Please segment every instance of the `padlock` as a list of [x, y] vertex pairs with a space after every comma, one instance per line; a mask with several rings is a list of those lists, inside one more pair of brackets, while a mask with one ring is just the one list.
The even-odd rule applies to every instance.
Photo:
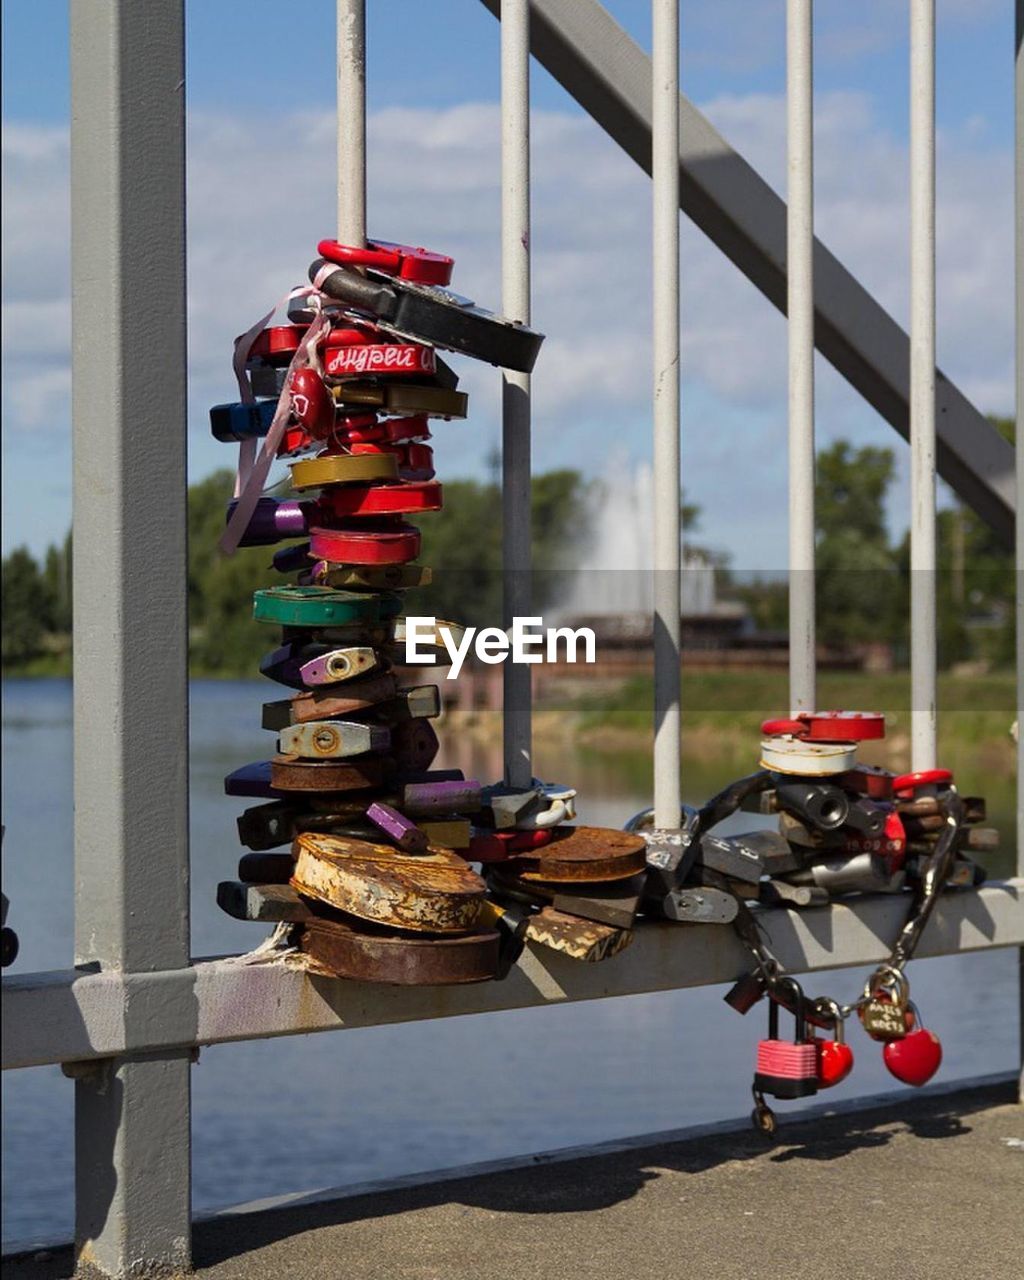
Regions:
[[427, 585], [433, 580], [430, 567], [412, 564], [389, 566], [333, 566], [325, 561], [319, 561], [312, 566], [310, 573], [317, 582], [335, 588], [356, 591], [402, 590]]
[[417, 854], [406, 854], [390, 846], [332, 836], [305, 834], [298, 836], [293, 846], [296, 862], [292, 883], [302, 894], [367, 922], [420, 933], [463, 933], [476, 927], [487, 886], [462, 858], [444, 848]]
[[850, 807], [850, 800], [840, 787], [828, 784], [782, 782], [774, 791], [778, 808], [790, 814], [811, 827], [821, 831], [834, 831], [847, 821]]
[[763, 971], [759, 968], [741, 976], [722, 999], [743, 1016], [767, 994], [767, 984]]
[[342, 528], [315, 528], [311, 529], [310, 550], [313, 557], [333, 564], [360, 565], [385, 565], [402, 564], [415, 559], [420, 552], [421, 532], [413, 525], [400, 524], [396, 527], [383, 525], [367, 528], [368, 520], [360, 524], [352, 523]]
[[[352, 671], [351, 679], [361, 683], [364, 677], [368, 677], [381, 664], [378, 654], [371, 646], [350, 646], [343, 648], [335, 648], [328, 644], [302, 644], [293, 641], [264, 656], [260, 664], [260, 673], [277, 682], [296, 689], [303, 689], [316, 682], [307, 680], [302, 670], [332, 654], [344, 654], [348, 656]], [[373, 697], [370, 701], [379, 701], [388, 696], [395, 696], [392, 692]], [[333, 681], [321, 680], [321, 684], [338, 683], [351, 677], [345, 676]], [[344, 668], [340, 659], [335, 667], [339, 672]]]
[[779, 1004], [769, 991], [769, 1037], [758, 1042], [754, 1087], [759, 1093], [785, 1099], [791, 1099], [813, 1095], [818, 1091], [817, 1058], [815, 1045], [807, 1036], [805, 1000], [802, 990], [794, 979], [788, 977], [775, 980], [777, 984], [784, 985], [792, 996], [795, 1024], [793, 1041], [779, 1039]]
[[776, 773], [805, 777], [833, 776], [853, 768], [856, 762], [856, 744], [828, 743], [806, 741], [803, 737], [785, 736], [773, 736], [762, 739], [760, 762], [762, 768]]
[[857, 892], [874, 893], [894, 893], [903, 890], [904, 874], [902, 870], [890, 871], [887, 861], [881, 856], [871, 853], [859, 853], [852, 856], [824, 857], [789, 875], [790, 882], [800, 885], [814, 885], [834, 895]]
[[[316, 506], [330, 516], [339, 517], [391, 515], [401, 515], [442, 510], [442, 486], [435, 481], [371, 485], [348, 485], [329, 488], [321, 496]], [[299, 533], [307, 532], [304, 527]]]
[[848, 813], [843, 825], [851, 830], [866, 836], [879, 836], [883, 831], [887, 815], [892, 806], [883, 806], [868, 797], [861, 797], [849, 805]]
[[322, 440], [327, 438], [335, 424], [336, 412], [334, 402], [320, 374], [314, 368], [307, 367], [294, 371], [289, 387], [292, 412], [299, 423], [312, 438]]
[[272, 567], [278, 572], [288, 574], [302, 570], [310, 561], [310, 545], [308, 541], [300, 544], [295, 544], [280, 549], [274, 553], [271, 562]]
[[391, 732], [387, 727], [343, 720], [315, 720], [309, 722], [289, 725], [279, 731], [279, 749], [282, 754], [298, 756], [303, 759], [344, 759], [370, 752], [386, 751], [391, 744]]
[[397, 689], [396, 697], [375, 707], [375, 714], [382, 723], [394, 725], [403, 721], [435, 718], [441, 714], [442, 706], [440, 692], [436, 685], [425, 685]]
[[435, 758], [440, 748], [439, 740], [429, 720], [425, 719], [413, 719], [396, 724], [391, 731], [393, 757], [399, 769], [412, 770], [423, 770], [428, 768]]
[[376, 800], [367, 808], [366, 817], [400, 849], [408, 853], [424, 852], [428, 847], [426, 835], [416, 824], [392, 806]]
[[420, 377], [435, 373], [435, 356], [432, 347], [416, 343], [389, 343], [345, 346], [329, 349], [324, 353], [323, 364], [325, 375], [332, 378], [361, 377], [376, 375], [387, 377]]
[[816, 1055], [816, 1070], [819, 1089], [827, 1089], [840, 1083], [850, 1075], [854, 1065], [854, 1057], [851, 1049], [845, 1042], [843, 1014], [835, 1000], [826, 1000], [819, 1002], [825, 1012], [829, 1013], [834, 1020], [833, 1025], [834, 1034], [832, 1040], [819, 1036], [812, 1037]]
[[902, 971], [888, 966], [883, 966], [867, 979], [863, 998], [858, 1009], [858, 1015], [865, 1030], [872, 1039], [886, 1041], [902, 1039], [907, 1033], [905, 1016], [909, 1000], [909, 983]]
[[381, 615], [381, 597], [373, 595], [312, 586], [308, 587], [282, 587], [257, 590], [254, 594], [253, 616], [256, 621], [298, 628], [328, 627], [344, 624], [377, 622]]
[[916, 1005], [910, 1002], [907, 1009], [914, 1019], [903, 1037], [889, 1040], [883, 1047], [883, 1062], [891, 1074], [903, 1083], [920, 1088], [934, 1076], [942, 1062], [942, 1047], [939, 1038], [922, 1024]]
[[267, 434], [277, 408], [276, 398], [248, 403], [230, 403], [215, 405], [209, 410], [211, 433], [219, 442], [239, 442], [263, 437]]
[[[311, 502], [287, 501], [278, 501], [270, 497], [261, 497], [257, 502], [246, 529], [237, 545], [246, 547], [275, 544], [285, 538], [306, 536], [309, 528], [309, 516], [315, 509]], [[226, 521], [230, 521], [237, 503], [233, 500], [227, 504]]]
[[843, 744], [882, 739], [885, 735], [885, 720], [882, 714], [871, 712], [824, 711], [809, 713], [802, 713], [791, 719], [777, 719], [765, 721], [761, 727], [762, 733], [768, 736], [788, 735], [809, 741]]
[[453, 812], [472, 813], [480, 810], [482, 802], [482, 791], [480, 782], [475, 779], [460, 778], [441, 778], [434, 780], [404, 782], [401, 789], [399, 807], [408, 814], [419, 817], [448, 814]]
[[525, 373], [531, 372], [544, 336], [475, 306], [471, 301], [437, 286], [419, 285], [369, 269], [362, 274], [331, 264], [321, 257], [310, 266], [310, 281], [331, 297], [376, 318], [381, 327], [399, 337], [411, 337], [466, 354], [497, 366]]
[[388, 756], [377, 755], [360, 757], [350, 760], [309, 760], [290, 755], [279, 754], [270, 761], [271, 796], [282, 793], [303, 792], [343, 792], [381, 787], [395, 768]]
[[[422, 415], [447, 419], [464, 419], [468, 412], [468, 397], [466, 393], [445, 387], [421, 384], [385, 382], [379, 383], [345, 381], [331, 388], [332, 397], [339, 406], [358, 406], [375, 407], [388, 414], [403, 415]], [[275, 394], [271, 389], [276, 381], [263, 373], [258, 382], [255, 370], [251, 376], [254, 394]]]
[[317, 252], [328, 261], [351, 267], [370, 267], [390, 275], [426, 284], [448, 285], [455, 261], [450, 257], [423, 249], [376, 240], [367, 240], [365, 248], [344, 245], [335, 240], [325, 239], [317, 244]]
[[301, 460], [292, 464], [290, 468], [292, 486], [297, 490], [316, 488], [337, 484], [363, 484], [374, 481], [398, 480], [398, 459], [391, 453], [380, 453], [357, 457], [349, 454], [325, 453], [315, 458]]
[[330, 650], [326, 653], [302, 663], [298, 669], [298, 676], [304, 686], [317, 686], [340, 683], [367, 675], [379, 665], [379, 659], [375, 650], [368, 647], [350, 647]]
[[287, 366], [296, 352], [308, 326], [304, 324], [291, 324], [284, 326], [273, 326], [265, 328], [255, 337], [249, 349], [248, 360]]

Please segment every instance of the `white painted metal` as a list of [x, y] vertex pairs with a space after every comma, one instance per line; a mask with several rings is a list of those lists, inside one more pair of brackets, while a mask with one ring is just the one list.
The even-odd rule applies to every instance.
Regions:
[[653, 295], [654, 629], [654, 820], [656, 828], [677, 829], [680, 815], [681, 691], [680, 619], [681, 607], [679, 279], [680, 259], [679, 208], [679, 32], [678, 0], [652, 0], [652, 89]]
[[366, 240], [366, 171], [365, 148], [366, 116], [365, 77], [365, 0], [337, 0], [336, 34], [337, 46], [337, 198], [338, 238], [343, 243], [362, 246]]
[[[502, 309], [506, 317], [529, 325], [531, 315], [530, 134], [529, 76], [530, 0], [503, 0], [501, 30]], [[531, 615], [531, 380], [528, 374], [502, 369], [503, 595], [504, 626], [511, 627], [513, 618]], [[506, 782], [516, 786], [529, 786], [532, 775], [532, 667], [507, 661], [503, 666], [503, 706], [504, 762]]]
[[[188, 689], [187, 684], [184, 0], [144, 7], [129, 0], [70, 5], [74, 527], [75, 955], [80, 964], [97, 964], [117, 982], [123, 973], [181, 970], [189, 964], [188, 873]], [[150, 1061], [116, 1059], [95, 1079], [76, 1082], [76, 1242], [80, 1257], [105, 1274], [122, 1277], [144, 1260], [154, 1274], [189, 1263], [189, 1058], [180, 1049]]]
[[[430, 1019], [678, 989], [730, 981], [749, 968], [749, 956], [730, 927], [648, 923], [638, 930], [634, 944], [604, 964], [583, 964], [546, 949], [530, 946], [506, 981], [453, 988], [408, 988], [312, 978], [279, 962], [252, 963], [240, 957], [196, 961], [191, 970], [141, 975], [68, 971], [5, 978], [3, 1010], [3, 1068], [9, 1069], [130, 1052], [151, 1052], [174, 1045], [207, 1044]], [[884, 958], [905, 917], [908, 903], [904, 895], [876, 895], [818, 908], [758, 912], [769, 946], [790, 972], [803, 972], [874, 965]], [[1024, 880], [943, 894], [916, 953], [921, 957], [1024, 945]]]
[[[1017, 512], [1024, 510], [1024, 0], [1015, 0], [1015, 279], [1016, 304], [1015, 313], [1016, 484]], [[1017, 874], [1024, 879], [1024, 517], [1016, 520], [1015, 559], [1016, 577], [1017, 765]], [[1024, 950], [1020, 953], [1019, 1001], [1021, 1052], [1020, 1097], [1024, 1102]]]
[[936, 614], [936, 549], [935, 190], [935, 0], [910, 0], [910, 261], [911, 285], [910, 372], [911, 515], [910, 537], [911, 738], [911, 762], [914, 770], [935, 768], [937, 752], [936, 679], [937, 637]]
[[787, 284], [789, 412], [789, 647], [790, 707], [793, 715], [816, 708], [815, 599], [815, 473], [813, 136], [813, 0], [787, 0]]
[[[680, 96], [680, 208], [777, 308], [786, 308], [786, 205], [684, 94]], [[651, 60], [596, 0], [532, 0], [532, 54], [646, 173], [651, 166]], [[906, 333], [820, 241], [815, 242], [816, 341], [818, 350], [905, 439], [908, 435], [909, 345]], [[940, 375], [937, 392], [940, 473], [1008, 546], [1012, 546], [1015, 499], [1013, 449], [949, 379]], [[498, 14], [501, 0], [481, 0], [492, 13]]]

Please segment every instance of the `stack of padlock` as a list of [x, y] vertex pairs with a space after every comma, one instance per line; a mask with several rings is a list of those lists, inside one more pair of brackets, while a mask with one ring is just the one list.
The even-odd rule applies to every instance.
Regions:
[[[325, 240], [309, 274], [314, 288], [292, 298], [289, 326], [251, 331], [235, 350], [243, 401], [210, 411], [215, 436], [242, 442], [265, 436], [262, 473], [252, 453], [240, 463], [239, 496], [229, 508], [228, 547], [309, 537], [274, 554], [275, 568], [300, 572], [296, 584], [256, 592], [255, 620], [282, 627], [282, 645], [262, 660], [261, 673], [297, 691], [290, 699], [264, 704], [263, 726], [279, 735], [274, 759], [242, 768], [226, 779], [227, 794], [259, 797], [269, 802], [245, 811], [237, 825], [250, 851], [239, 863], [239, 880], [219, 885], [218, 902], [237, 919], [297, 923], [299, 945], [320, 972], [372, 981], [436, 985], [502, 976], [528, 940], [588, 961], [609, 957], [631, 940], [644, 862], [644, 840], [620, 832], [573, 826], [575, 791], [534, 781], [527, 788], [481, 787], [456, 771], [430, 771], [439, 744], [429, 721], [441, 711], [436, 686], [398, 688], [392, 668], [404, 659], [403, 590], [429, 582], [429, 570], [415, 565], [420, 535], [406, 517], [441, 508], [441, 487], [434, 482], [427, 418], [466, 416], [466, 398], [433, 348], [448, 347], [508, 368], [530, 371], [542, 338], [446, 292], [452, 259], [380, 241], [358, 250]], [[290, 458], [294, 502], [257, 496], [271, 452]], [[485, 902], [486, 884], [469, 864], [486, 864], [492, 892]], [[442, 650], [441, 627], [457, 633], [456, 624], [438, 623], [433, 647]], [[290, 853], [267, 852], [290, 842]]]
[[[853, 892], [895, 893], [918, 882], [945, 824], [936, 793], [953, 782], [947, 770], [901, 775], [857, 762], [858, 743], [884, 737], [884, 717], [877, 713], [828, 711], [763, 722], [760, 771], [730, 785], [697, 811], [685, 806], [680, 833], [648, 833], [647, 911], [673, 919], [717, 923], [735, 919], [738, 900], [802, 907], [824, 904], [833, 897]], [[978, 825], [986, 816], [983, 798], [965, 797], [946, 885], [973, 886], [984, 881], [985, 873], [969, 854], [998, 847], [998, 832]], [[762, 830], [725, 837], [715, 834], [712, 828], [737, 810], [778, 816], [778, 831]], [[650, 811], [632, 821], [632, 829], [643, 829]]]
[[[254, 619], [282, 628], [282, 644], [261, 662], [262, 674], [296, 691], [291, 698], [264, 704], [262, 725], [279, 736], [275, 758], [240, 769], [226, 779], [226, 793], [265, 799], [239, 817], [240, 840], [253, 851], [241, 858], [238, 881], [219, 885], [218, 901], [238, 918], [301, 924], [300, 946], [321, 971], [367, 980], [430, 984], [486, 980], [499, 969], [499, 934], [483, 916], [485, 884], [454, 848], [469, 852], [469, 814], [481, 806], [480, 785], [456, 771], [429, 771], [439, 745], [430, 720], [441, 712], [437, 686], [399, 687], [392, 667], [404, 659], [403, 592], [429, 581], [430, 570], [416, 565], [421, 535], [407, 518], [441, 508], [441, 486], [434, 481], [428, 418], [465, 417], [468, 400], [434, 349], [441, 345], [529, 372], [542, 339], [445, 292], [453, 261], [438, 254], [378, 242], [360, 250], [325, 241], [310, 274], [315, 286], [293, 297], [287, 326], [261, 330], [235, 358], [252, 393], [210, 412], [215, 437], [243, 441], [265, 435], [264, 449], [290, 459], [295, 502], [249, 495], [241, 546], [308, 537], [274, 555], [276, 569], [299, 572], [297, 583], [255, 592]], [[254, 469], [251, 453], [228, 517], [236, 522]], [[266, 852], [290, 842], [289, 853]]]
[[493, 911], [505, 928], [518, 929], [520, 937], [582, 960], [599, 961], [615, 954], [631, 942], [642, 895], [646, 848], [643, 838], [627, 832], [567, 824], [575, 815], [575, 790], [534, 781], [530, 787], [518, 788], [502, 785], [485, 788], [468, 856], [483, 867]]
[[[807, 906], [852, 892], [907, 893], [911, 908], [887, 960], [868, 978], [861, 998], [844, 1007], [830, 997], [807, 1000], [797, 980], [785, 974], [765, 943], [766, 936], [744, 904], [737, 902], [735, 927], [756, 963], [725, 997], [742, 1014], [767, 994], [770, 1004], [768, 1038], [759, 1042], [754, 1082], [755, 1125], [772, 1133], [776, 1122], [764, 1095], [786, 1099], [807, 1096], [842, 1081], [853, 1068], [853, 1056], [842, 1035], [845, 1021], [855, 1011], [869, 1037], [883, 1043], [883, 1063], [903, 1083], [919, 1086], [931, 1079], [943, 1059], [939, 1038], [924, 1025], [912, 1000], [905, 971], [943, 888], [978, 885], [986, 874], [967, 853], [998, 847], [998, 832], [977, 825], [986, 816], [983, 799], [959, 797], [950, 771], [938, 769], [902, 775], [857, 763], [857, 743], [884, 737], [884, 717], [875, 713], [820, 712], [762, 724], [761, 771], [733, 784], [693, 816], [687, 829], [700, 850], [692, 862], [691, 877], [717, 885], [727, 875], [734, 895], [792, 906]], [[709, 836], [708, 827], [739, 809], [779, 816], [779, 829], [723, 838]], [[779, 1006], [789, 1009], [795, 1020], [793, 1040], [779, 1038]]]

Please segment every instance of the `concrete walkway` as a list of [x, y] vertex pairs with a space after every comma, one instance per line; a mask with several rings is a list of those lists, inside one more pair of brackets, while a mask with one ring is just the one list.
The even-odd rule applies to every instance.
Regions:
[[[1013, 1103], [1014, 1089], [1001, 1086], [935, 1096], [908, 1095], [899, 1105], [796, 1123], [779, 1104], [780, 1135], [773, 1146], [750, 1129], [316, 1204], [226, 1217], [198, 1224], [195, 1234], [196, 1273], [204, 1280], [575, 1280], [584, 1277], [605, 1280], [790, 1280], [794, 1277], [836, 1280], [1004, 1280], [1024, 1274], [1024, 1109]], [[70, 1275], [70, 1258], [64, 1252], [42, 1260], [9, 1260], [5, 1280], [53, 1280]], [[497, 1099], [489, 1107], [490, 1123], [502, 1122]]]

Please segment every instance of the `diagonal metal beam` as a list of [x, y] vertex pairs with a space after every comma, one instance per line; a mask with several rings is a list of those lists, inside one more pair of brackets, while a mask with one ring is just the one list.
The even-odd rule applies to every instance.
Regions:
[[[680, 95], [680, 208], [781, 312], [786, 310], [786, 204], [684, 95]], [[537, 59], [647, 174], [651, 171], [651, 63], [648, 57], [596, 0], [531, 0], [531, 51]], [[905, 440], [909, 433], [909, 340], [906, 333], [826, 247], [814, 241], [815, 344], [818, 350]], [[1014, 449], [941, 371], [936, 371], [937, 471], [1009, 547], [1013, 545], [1015, 516]], [[500, 14], [500, 0], [481, 0], [496, 17]]]

